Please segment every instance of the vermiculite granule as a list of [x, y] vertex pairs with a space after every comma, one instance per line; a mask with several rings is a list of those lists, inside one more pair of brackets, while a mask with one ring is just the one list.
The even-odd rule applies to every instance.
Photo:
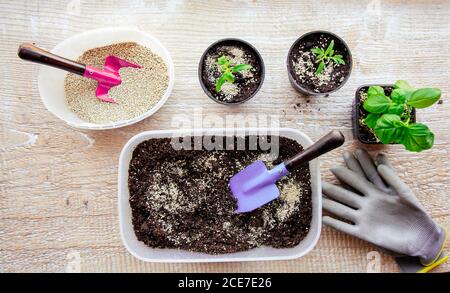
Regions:
[[122, 82], [119, 86], [111, 88], [108, 95], [118, 103], [116, 104], [104, 102], [97, 99], [95, 93], [97, 82], [74, 74], [69, 73], [66, 77], [65, 82], [65, 97], [70, 109], [81, 119], [93, 123], [99, 123], [115, 122], [136, 117], [144, 113], [157, 104], [164, 94], [168, 86], [169, 79], [168, 74], [167, 67], [162, 58], [155, 54], [149, 49], [133, 42], [127, 42], [91, 49], [83, 53], [76, 61], [96, 67], [103, 68], [105, 58], [109, 55], [113, 55], [131, 62], [141, 65], [143, 68], [121, 68], [119, 72]]

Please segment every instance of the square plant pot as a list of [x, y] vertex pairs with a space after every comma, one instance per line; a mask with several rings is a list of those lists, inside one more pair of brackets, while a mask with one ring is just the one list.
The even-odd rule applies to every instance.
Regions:
[[[353, 120], [353, 131], [354, 137], [358, 139], [361, 143], [366, 144], [382, 144], [375, 135], [367, 126], [362, 123], [362, 119], [364, 119], [369, 113], [364, 109], [362, 105], [363, 103], [361, 95], [363, 93], [367, 93], [370, 86], [375, 86], [377, 85], [382, 87], [387, 95], [390, 95], [394, 88], [393, 84], [367, 84], [361, 86], [356, 90], [352, 116]], [[411, 123], [416, 123], [416, 109], [412, 107], [411, 114]]]

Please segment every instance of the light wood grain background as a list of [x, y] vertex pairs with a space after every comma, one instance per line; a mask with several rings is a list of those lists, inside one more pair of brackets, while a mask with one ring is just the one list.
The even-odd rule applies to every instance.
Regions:
[[[83, 272], [365, 272], [374, 251], [381, 253], [381, 271], [398, 271], [393, 259], [369, 244], [324, 227], [321, 237], [315, 249], [305, 257], [291, 261], [207, 264], [157, 264], [140, 262], [128, 253], [120, 241], [117, 210], [117, 167], [119, 152], [127, 140], [140, 131], [171, 128], [171, 119], [176, 113], [190, 115], [194, 108], [202, 106], [204, 114], [262, 113], [280, 115], [281, 125], [302, 130], [315, 140], [331, 129], [340, 129], [346, 134], [347, 141], [343, 147], [323, 157], [321, 161], [322, 178], [332, 181], [329, 167], [342, 163], [342, 152], [362, 146], [352, 138], [351, 107], [356, 87], [365, 83], [389, 83], [403, 78], [416, 86], [434, 86], [442, 89], [444, 103], [418, 112], [418, 119], [428, 124], [436, 134], [434, 149], [417, 154], [408, 153], [400, 146], [384, 146], [366, 147], [372, 152], [385, 151], [402, 177], [416, 192], [421, 201], [437, 222], [450, 230], [449, 163], [448, 144], [450, 140], [450, 104], [447, 97], [450, 87], [450, 1], [318, 1], [140, 1], [0, 1], [0, 63], [1, 67], [0, 90], [0, 218], [0, 272], [61, 272], [70, 270], [78, 255]], [[71, 128], [48, 112], [41, 102], [37, 87], [37, 66], [20, 60], [16, 55], [18, 45], [25, 41], [33, 41], [49, 49], [67, 37], [94, 28], [121, 25], [135, 25], [158, 38], [167, 48], [174, 59], [176, 74], [175, 88], [166, 105], [155, 115], [136, 125], [112, 131], [82, 131]], [[232, 109], [213, 103], [202, 91], [197, 80], [197, 63], [204, 49], [212, 42], [222, 37], [240, 37], [252, 43], [262, 53], [266, 66], [266, 77], [263, 87], [256, 97], [243, 105]], [[348, 82], [341, 90], [327, 98], [309, 98], [299, 95], [290, 87], [285, 66], [285, 57], [290, 46], [301, 34], [316, 29], [330, 30], [344, 38], [352, 50], [354, 61], [353, 72]], [[450, 272], [450, 262], [436, 270]], [[450, 253], [448, 242], [445, 250]]]

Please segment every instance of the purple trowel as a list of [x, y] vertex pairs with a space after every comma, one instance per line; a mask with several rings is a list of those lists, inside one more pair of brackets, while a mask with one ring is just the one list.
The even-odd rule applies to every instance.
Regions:
[[275, 183], [284, 176], [295, 169], [319, 156], [332, 150], [340, 146], [344, 143], [345, 139], [343, 135], [340, 131], [331, 131], [308, 148], [270, 170], [268, 170], [263, 162], [259, 160], [246, 167], [230, 179], [230, 188], [233, 196], [237, 199], [238, 207], [236, 211], [238, 213], [250, 212], [279, 197], [280, 193]]

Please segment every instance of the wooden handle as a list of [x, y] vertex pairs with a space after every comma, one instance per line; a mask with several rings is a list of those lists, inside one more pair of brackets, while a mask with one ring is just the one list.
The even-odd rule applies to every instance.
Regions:
[[344, 143], [345, 139], [343, 135], [340, 131], [331, 131], [305, 150], [293, 157], [285, 161], [285, 166], [288, 171], [291, 171], [323, 154], [324, 154], [340, 146]]
[[18, 55], [21, 59], [26, 60], [33, 62], [51, 66], [74, 73], [80, 75], [84, 75], [86, 67], [85, 65], [76, 62], [56, 55], [37, 47], [30, 43], [24, 43], [18, 47]]

